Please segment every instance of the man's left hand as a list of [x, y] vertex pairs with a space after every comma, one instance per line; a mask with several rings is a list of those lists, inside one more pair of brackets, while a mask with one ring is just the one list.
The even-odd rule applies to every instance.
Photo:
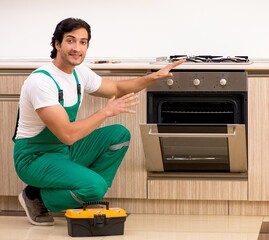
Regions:
[[174, 68], [183, 63], [187, 60], [183, 59], [180, 59], [182, 60], [179, 60], [167, 65], [159, 70], [160, 71], [155, 72], [156, 79], [164, 79], [172, 76], [172, 73], [170, 71]]

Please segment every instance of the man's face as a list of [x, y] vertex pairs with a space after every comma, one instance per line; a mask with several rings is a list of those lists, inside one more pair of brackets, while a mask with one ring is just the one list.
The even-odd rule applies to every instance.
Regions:
[[74, 67], [75, 66], [81, 64], [84, 59], [85, 58], [88, 47], [88, 34], [86, 30], [87, 29], [82, 28], [74, 30], [68, 33], [65, 33], [63, 37], [62, 43], [56, 42], [57, 56], [64, 66], [65, 65], [66, 67], [70, 66]]

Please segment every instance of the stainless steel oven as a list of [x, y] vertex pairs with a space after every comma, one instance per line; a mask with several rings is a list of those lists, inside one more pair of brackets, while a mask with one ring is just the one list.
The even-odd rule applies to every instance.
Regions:
[[147, 123], [140, 125], [146, 163], [146, 168], [148, 172], [189, 172], [214, 173], [247, 173], [247, 75], [245, 71], [191, 71], [175, 70], [172, 77], [155, 83], [147, 89]]

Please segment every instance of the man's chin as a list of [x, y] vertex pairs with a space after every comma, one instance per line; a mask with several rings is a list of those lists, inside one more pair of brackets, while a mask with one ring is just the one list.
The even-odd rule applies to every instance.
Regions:
[[76, 66], [81, 64], [83, 61], [84, 60], [78, 60], [74, 61], [70, 61], [70, 63], [72, 66]]
[[82, 57], [76, 57], [78, 58], [71, 57], [73, 58], [69, 59], [70, 64], [74, 66], [79, 65], [83, 62], [84, 58]]

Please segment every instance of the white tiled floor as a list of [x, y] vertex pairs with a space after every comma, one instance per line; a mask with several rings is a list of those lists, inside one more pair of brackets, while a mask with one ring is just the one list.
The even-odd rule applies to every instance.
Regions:
[[124, 235], [100, 237], [70, 237], [67, 232], [67, 220], [63, 217], [59, 217], [55, 218], [55, 225], [49, 227], [33, 226], [28, 222], [26, 217], [0, 216], [0, 240], [63, 240], [70, 239], [79, 240], [83, 239], [106, 240], [139, 240], [143, 239], [148, 240], [161, 240], [165, 239], [174, 240], [174, 239], [195, 240], [257, 240], [258, 238], [260, 228], [263, 220], [269, 220], [268, 217], [256, 216], [207, 216], [185, 215], [157, 215], [149, 214], [145, 215], [141, 214], [131, 214], [126, 218]]

